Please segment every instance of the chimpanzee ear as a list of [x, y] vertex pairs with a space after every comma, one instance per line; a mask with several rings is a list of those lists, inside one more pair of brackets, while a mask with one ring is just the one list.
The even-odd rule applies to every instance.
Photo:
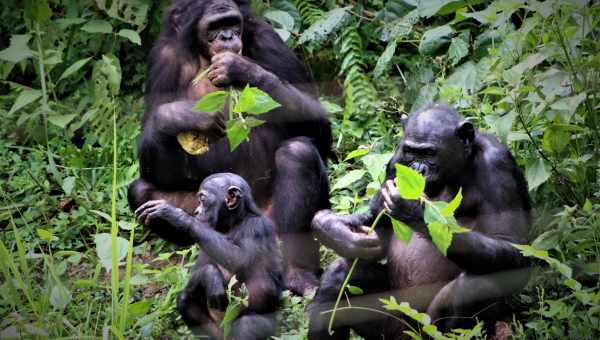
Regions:
[[228, 209], [232, 210], [238, 207], [241, 201], [242, 196], [240, 187], [235, 186], [231, 186], [227, 189], [227, 193], [225, 197], [225, 203]]
[[475, 137], [475, 130], [473, 124], [469, 122], [465, 121], [464, 121], [460, 123], [456, 129], [456, 133], [459, 138], [464, 142], [468, 142], [469, 143], [473, 142], [473, 141]]

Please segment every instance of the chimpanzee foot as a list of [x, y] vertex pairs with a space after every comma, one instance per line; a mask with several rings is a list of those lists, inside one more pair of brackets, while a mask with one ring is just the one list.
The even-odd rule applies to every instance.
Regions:
[[318, 289], [319, 281], [317, 275], [313, 272], [309, 270], [290, 265], [289, 264], [287, 271], [285, 281], [285, 285], [288, 290], [295, 294], [303, 296], [308, 295], [316, 291], [317, 287]]

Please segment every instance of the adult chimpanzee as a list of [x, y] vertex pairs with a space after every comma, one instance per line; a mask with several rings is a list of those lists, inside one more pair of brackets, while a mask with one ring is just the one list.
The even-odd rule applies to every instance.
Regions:
[[[310, 222], [316, 211], [328, 207], [328, 183], [323, 160], [330, 154], [331, 130], [323, 108], [317, 99], [311, 76], [300, 62], [269, 25], [251, 13], [247, 0], [176, 0], [165, 12], [163, 30], [150, 55], [148, 80], [146, 86], [146, 107], [138, 150], [142, 177], [129, 186], [129, 204], [134, 210], [148, 200], [164, 199], [188, 212], [193, 212], [197, 204], [193, 193], [204, 178], [211, 174], [225, 171], [238, 173], [248, 181], [258, 204], [273, 221], [283, 242], [283, 255], [287, 264], [286, 285], [295, 292], [303, 293], [319, 284], [315, 274], [319, 271], [318, 245], [310, 235]], [[241, 144], [235, 151], [230, 153], [227, 140], [223, 135], [227, 111], [214, 114], [192, 111], [195, 101], [205, 94], [227, 86], [241, 87], [247, 84], [261, 88], [283, 106], [260, 116], [267, 123], [253, 129], [248, 141]], [[183, 131], [198, 131], [210, 141], [208, 153], [196, 156], [187, 154], [177, 142], [176, 136]], [[157, 219], [146, 225], [161, 237], [181, 245], [190, 244], [190, 240], [164, 221]], [[208, 68], [207, 77], [196, 83], [192, 81], [199, 72]]]
[[[345, 258], [361, 258], [349, 284], [363, 288], [365, 295], [350, 299], [352, 307], [368, 306], [375, 309], [382, 305], [377, 298], [393, 296], [399, 301], [408, 301], [413, 308], [427, 312], [441, 329], [453, 328], [476, 319], [491, 321], [507, 308], [502, 302], [505, 298], [525, 285], [529, 274], [527, 260], [510, 244], [527, 242], [530, 222], [530, 204], [525, 180], [508, 149], [494, 137], [476, 131], [471, 123], [465, 121], [452, 109], [443, 105], [433, 105], [412, 114], [406, 123], [404, 136], [396, 152], [387, 166], [386, 181], [371, 202], [369, 213], [338, 216], [326, 210], [318, 212], [313, 221], [313, 227], [319, 239]], [[394, 182], [396, 163], [407, 165], [422, 173], [426, 179], [425, 193], [431, 199], [448, 201], [462, 188], [463, 200], [455, 215], [460, 225], [469, 228], [471, 232], [455, 234], [445, 258], [432, 242], [424, 222], [422, 206], [417, 200], [405, 200], [400, 197]], [[401, 337], [405, 326], [395, 318], [381, 319], [381, 314], [347, 309], [336, 314], [334, 338], [348, 338], [348, 328], [353, 328], [366, 338], [393, 339]], [[329, 339], [326, 328], [330, 314], [321, 312], [331, 309], [349, 267], [347, 259], [339, 259], [327, 268], [321, 279], [321, 284], [311, 308], [310, 339]], [[411, 242], [407, 244], [393, 236], [390, 218], [382, 218], [375, 230], [377, 234], [365, 235], [363, 226], [373, 223], [374, 218], [382, 209], [411, 227], [414, 232]], [[385, 265], [375, 261], [387, 257]]]
[[187, 325], [197, 334], [203, 334], [222, 339], [222, 335], [210, 309], [214, 309], [224, 311], [227, 304], [226, 289], [227, 283], [234, 274], [238, 281], [246, 285], [248, 293], [248, 305], [233, 323], [231, 336], [235, 339], [265, 339], [275, 334], [277, 309], [283, 285], [281, 258], [276, 244], [274, 227], [270, 220], [263, 216], [255, 203], [249, 186], [245, 180], [239, 176], [231, 173], [220, 173], [209, 176], [203, 181], [197, 194], [198, 206], [193, 216], [163, 200], [148, 201], [139, 207], [135, 213], [140, 223], [148, 224], [157, 219], [165, 221], [183, 235], [198, 243], [200, 247], [200, 253], [192, 271], [192, 276], [184, 291], [178, 295], [177, 306]]

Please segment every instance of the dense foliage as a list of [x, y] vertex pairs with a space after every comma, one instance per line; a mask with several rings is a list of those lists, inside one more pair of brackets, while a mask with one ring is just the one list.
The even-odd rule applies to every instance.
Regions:
[[[397, 0], [387, 1], [253, 0], [253, 7], [310, 66], [320, 85], [322, 100], [333, 122], [337, 159], [329, 164], [333, 207], [340, 212], [361, 211], [383, 177], [383, 168], [402, 133], [401, 116], [431, 101], [449, 102], [482, 130], [492, 133], [510, 146], [529, 183], [529, 189], [536, 208], [531, 247], [521, 247], [526, 254], [539, 259], [529, 287], [513, 300], [517, 313], [510, 327], [517, 338], [597, 338], [600, 334], [600, 46], [600, 4], [583, 0], [493, 0]], [[196, 248], [180, 249], [154, 238], [136, 224], [127, 206], [126, 187], [138, 174], [135, 148], [143, 105], [143, 87], [149, 50], [160, 29], [160, 18], [167, 1], [129, 0], [30, 0], [3, 2], [0, 18], [0, 143], [0, 338], [20, 334], [25, 337], [189, 337], [175, 309], [175, 296], [183, 286]], [[304, 307], [309, 299], [285, 295], [281, 319], [281, 338], [302, 338], [306, 331]], [[426, 323], [424, 317], [390, 300], [388, 305]], [[324, 264], [334, 256], [323, 250]], [[482, 328], [460, 334], [477, 336]]]

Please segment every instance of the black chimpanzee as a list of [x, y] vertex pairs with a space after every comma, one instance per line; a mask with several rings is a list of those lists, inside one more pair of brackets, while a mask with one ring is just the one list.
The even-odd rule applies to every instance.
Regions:
[[[371, 202], [369, 213], [338, 216], [327, 210], [318, 212], [313, 221], [313, 227], [319, 239], [345, 258], [361, 258], [349, 284], [363, 288], [365, 295], [349, 299], [353, 307], [381, 308], [378, 298], [393, 296], [399, 301], [408, 301], [413, 308], [427, 312], [442, 330], [464, 325], [475, 319], [491, 321], [507, 311], [508, 306], [502, 303], [504, 299], [525, 285], [529, 276], [528, 262], [511, 243], [527, 243], [531, 209], [526, 182], [508, 149], [492, 136], [476, 131], [471, 123], [465, 121], [450, 107], [443, 105], [432, 105], [412, 114], [406, 123], [404, 136], [395, 154], [387, 166], [386, 181]], [[455, 215], [460, 225], [469, 228], [471, 232], [455, 234], [445, 258], [432, 242], [424, 223], [422, 207], [417, 200], [405, 200], [400, 197], [394, 182], [396, 163], [407, 165], [422, 173], [426, 179], [426, 195], [431, 199], [448, 201], [462, 188], [463, 200]], [[395, 318], [381, 318], [381, 314], [349, 309], [336, 314], [334, 339], [347, 338], [350, 327], [366, 338], [395, 339], [402, 336], [405, 326]], [[321, 312], [330, 310], [349, 268], [348, 260], [339, 259], [327, 268], [321, 279], [319, 290], [311, 307], [310, 339], [329, 339], [326, 329], [330, 314]], [[384, 216], [376, 228], [376, 232], [368, 236], [362, 231], [365, 225], [369, 226], [381, 209], [412, 227], [414, 233], [409, 245], [393, 236], [390, 220]], [[486, 326], [494, 327], [494, 322], [486, 322]], [[387, 263], [376, 262], [387, 257]]]
[[270, 220], [262, 215], [255, 203], [249, 186], [245, 180], [239, 176], [231, 173], [220, 173], [209, 176], [203, 181], [197, 194], [198, 206], [193, 216], [163, 200], [148, 201], [139, 207], [135, 213], [140, 223], [148, 224], [157, 219], [164, 220], [180, 233], [195, 241], [200, 247], [198, 258], [194, 266], [190, 280], [183, 292], [179, 294], [177, 301], [178, 308], [185, 322], [196, 334], [222, 338], [214, 312], [224, 311], [227, 304], [226, 289], [227, 283], [234, 274], [238, 281], [245, 284], [248, 292], [248, 305], [232, 324], [231, 337], [235, 339], [265, 339], [275, 334], [276, 324], [276, 312], [283, 287], [282, 269], [282, 261], [276, 244], [274, 227]]
[[[214, 173], [227, 171], [238, 173], [248, 181], [258, 205], [274, 223], [283, 242], [283, 255], [287, 264], [286, 285], [293, 291], [302, 293], [318, 284], [319, 259], [318, 245], [310, 235], [310, 223], [315, 212], [328, 207], [328, 182], [323, 162], [330, 153], [331, 143], [331, 127], [324, 110], [317, 99], [313, 79], [306, 69], [270, 26], [252, 13], [247, 0], [175, 0], [164, 16], [163, 30], [151, 53], [146, 91], [146, 106], [138, 149], [142, 177], [129, 186], [129, 203], [134, 210], [148, 200], [164, 199], [190, 213], [197, 207], [194, 192], [204, 178]], [[211, 113], [195, 112], [192, 108], [196, 100], [208, 93], [227, 86], [242, 87], [248, 84], [262, 89], [283, 106], [259, 117], [267, 123], [253, 129], [248, 141], [241, 144], [234, 152], [230, 152], [227, 139], [223, 137], [227, 112]], [[176, 136], [183, 131], [198, 131], [211, 142], [208, 153], [195, 156], [186, 153], [177, 142]], [[181, 245], [190, 244], [191, 240], [164, 221], [158, 219], [146, 225], [161, 237]], [[192, 81], [199, 72], [208, 68], [207, 76], [197, 83]]]

